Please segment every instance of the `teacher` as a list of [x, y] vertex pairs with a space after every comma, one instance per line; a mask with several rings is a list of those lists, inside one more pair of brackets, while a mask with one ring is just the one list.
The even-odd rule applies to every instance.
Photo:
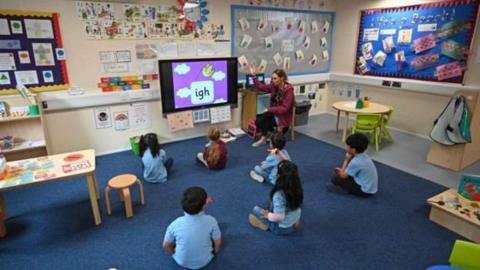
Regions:
[[257, 116], [255, 123], [257, 128], [261, 133], [261, 138], [256, 142], [252, 144], [254, 148], [266, 143], [266, 136], [269, 131], [274, 131], [274, 127], [279, 127], [284, 135], [288, 131], [292, 117], [294, 102], [294, 92], [293, 87], [287, 80], [287, 76], [284, 70], [280, 69], [277, 69], [273, 71], [270, 84], [261, 83], [256, 76], [256, 68], [254, 65], [250, 65], [250, 72], [253, 77], [255, 88], [261, 91], [270, 93], [270, 107], [264, 111], [262, 115]]

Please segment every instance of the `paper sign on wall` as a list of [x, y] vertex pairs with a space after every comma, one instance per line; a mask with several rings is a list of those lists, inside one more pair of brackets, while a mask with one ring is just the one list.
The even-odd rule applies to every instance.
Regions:
[[193, 122], [192, 111], [184, 111], [175, 113], [169, 114], [167, 114], [167, 118], [168, 126], [170, 131], [173, 132], [189, 128], [193, 128]]
[[130, 128], [136, 130], [149, 128], [151, 125], [151, 119], [149, 111], [148, 103], [135, 103], [130, 106], [129, 110], [130, 122]]
[[26, 19], [24, 20], [27, 36], [30, 39], [52, 39], [54, 38], [52, 25], [50, 20], [34, 19]]
[[113, 113], [114, 125], [115, 130], [119, 131], [128, 129], [129, 127], [129, 122], [128, 111], [123, 111], [119, 112], [115, 112]]
[[231, 110], [230, 105], [225, 105], [227, 106], [214, 107], [210, 108], [210, 112], [211, 122], [212, 124], [229, 121], [231, 120]]
[[9, 70], [16, 70], [14, 55], [13, 53], [0, 53], [0, 71]]
[[96, 126], [97, 130], [98, 129], [108, 128], [112, 126], [111, 119], [110, 108], [108, 107], [103, 107], [99, 108], [95, 108], [94, 110], [94, 114]]

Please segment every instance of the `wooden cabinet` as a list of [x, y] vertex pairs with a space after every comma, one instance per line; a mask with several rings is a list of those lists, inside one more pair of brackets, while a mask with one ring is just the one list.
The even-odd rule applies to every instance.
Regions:
[[243, 96], [242, 101], [242, 129], [247, 132], [248, 124], [248, 120], [255, 120], [257, 115], [263, 113], [263, 111], [269, 107], [270, 98], [270, 94], [268, 93], [256, 91], [251, 89], [247, 89], [242, 92]]
[[[45, 128], [43, 122], [43, 117], [41, 107], [39, 115], [31, 116], [16, 116], [0, 117], [0, 138], [8, 136], [13, 136], [14, 144], [12, 149], [2, 149], [7, 161], [11, 161], [41, 156], [48, 155], [47, 145], [45, 135]], [[1, 101], [5, 102], [10, 109], [19, 106], [28, 106], [25, 100], [18, 97], [0, 97]]]

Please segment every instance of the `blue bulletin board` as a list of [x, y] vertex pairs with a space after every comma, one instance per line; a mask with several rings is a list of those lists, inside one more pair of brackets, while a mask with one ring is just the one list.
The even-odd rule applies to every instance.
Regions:
[[361, 15], [356, 57], [355, 74], [414, 79], [419, 80], [449, 82], [454, 83], [462, 83], [475, 25], [480, 0], [465, 0], [463, 1], [450, 1], [430, 3], [418, 5], [378, 9], [362, 10]]

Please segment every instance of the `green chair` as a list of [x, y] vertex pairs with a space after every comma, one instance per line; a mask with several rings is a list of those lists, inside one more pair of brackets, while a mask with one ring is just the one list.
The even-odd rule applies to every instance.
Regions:
[[480, 245], [475, 243], [460, 240], [456, 240], [452, 251], [450, 255], [449, 261], [452, 266], [457, 267], [464, 270], [480, 270]]
[[381, 114], [357, 114], [356, 120], [353, 125], [351, 132], [352, 134], [358, 132], [367, 133], [371, 133], [371, 142], [375, 144], [375, 148], [378, 153], [379, 149], [379, 142], [380, 128]]
[[381, 127], [381, 137], [385, 137], [389, 143], [394, 143], [394, 141], [389, 129], [389, 127], [388, 125], [391, 118], [391, 116], [393, 112], [393, 107], [391, 106], [386, 106], [390, 108], [389, 112], [385, 114], [382, 115], [383, 126], [382, 124]]

